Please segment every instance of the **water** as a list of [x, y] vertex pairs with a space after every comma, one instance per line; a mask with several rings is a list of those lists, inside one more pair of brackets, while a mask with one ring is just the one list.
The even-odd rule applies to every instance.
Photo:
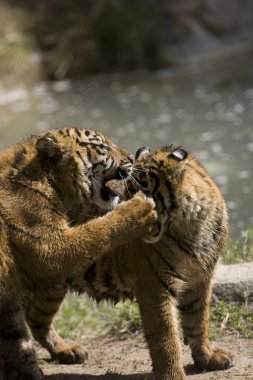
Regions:
[[232, 234], [236, 236], [249, 225], [253, 225], [253, 204], [252, 200], [253, 180], [252, 176], [253, 142], [253, 75], [251, 75], [251, 62], [248, 65], [231, 70], [226, 69], [201, 75], [188, 75], [172, 77], [167, 73], [119, 75], [87, 79], [81, 82], [62, 81], [49, 84], [45, 82], [36, 83], [31, 89], [17, 88], [11, 91], [0, 91], [0, 145], [1, 149], [21, 139], [31, 133], [36, 133], [45, 129], [72, 126], [101, 130], [107, 134], [117, 143], [134, 153], [139, 146], [147, 145], [154, 149], [166, 144], [174, 143], [194, 152], [218, 183], [228, 203], [229, 208]]

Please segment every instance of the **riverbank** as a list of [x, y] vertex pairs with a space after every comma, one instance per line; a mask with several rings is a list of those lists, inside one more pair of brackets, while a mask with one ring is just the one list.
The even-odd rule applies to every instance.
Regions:
[[44, 78], [61, 80], [67, 77], [78, 78], [91, 74], [132, 71], [138, 69], [156, 70], [163, 68], [178, 69], [184, 72], [191, 71], [198, 72], [208, 68], [212, 69], [253, 55], [253, 29], [251, 17], [253, 9], [253, 0], [249, 0], [242, 5], [240, 0], [200, 1], [170, 1], [158, 2], [154, 0], [122, 1], [109, 0], [102, 2], [98, 0], [77, 2], [57, 1], [3, 0], [0, 5], [0, 78], [7, 83], [28, 82]]

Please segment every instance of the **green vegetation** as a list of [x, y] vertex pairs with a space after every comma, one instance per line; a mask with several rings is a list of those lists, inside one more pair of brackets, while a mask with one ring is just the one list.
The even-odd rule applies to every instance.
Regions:
[[251, 227], [246, 230], [241, 232], [241, 237], [237, 240], [229, 240], [223, 259], [224, 264], [231, 264], [243, 262], [248, 262], [253, 261], [253, 227]]
[[[141, 329], [141, 320], [138, 305], [134, 302], [129, 301], [121, 302], [114, 306], [108, 302], [103, 302], [98, 305], [93, 301], [84, 295], [78, 298], [73, 295], [69, 295], [63, 305], [57, 318], [56, 327], [63, 336], [73, 338], [78, 335], [85, 335], [90, 329], [105, 333], [109, 332], [118, 335], [121, 339], [125, 339]], [[246, 302], [242, 305], [232, 305], [221, 300], [216, 306], [212, 307], [210, 335], [211, 339], [213, 339], [228, 331], [236, 331], [245, 337], [253, 338], [253, 307]], [[253, 261], [253, 230], [252, 228], [242, 233], [241, 238], [233, 242], [229, 242], [224, 261], [226, 263], [237, 263], [243, 261]]]
[[[20, 47], [12, 44], [8, 46], [7, 56], [17, 64], [23, 65], [34, 50], [40, 51], [44, 73], [49, 78], [61, 79], [67, 76], [79, 77], [87, 73], [97, 73], [129, 70], [143, 67], [154, 68], [161, 66], [158, 53], [159, 49], [158, 43], [161, 39], [158, 34], [161, 16], [160, 6], [152, 2], [148, 4], [124, 0], [118, 1], [85, 0], [80, 2], [53, 0], [49, 2], [28, 0], [6, 0], [0, 8], [4, 19], [7, 8], [9, 16], [16, 22], [13, 28], [17, 40], [21, 41]], [[23, 56], [16, 57], [18, 47]], [[30, 41], [28, 49], [25, 40]]]
[[12, 7], [2, 2], [0, 5], [0, 72], [2, 84], [11, 84], [24, 81], [25, 83], [32, 82], [39, 74], [39, 66], [35, 58], [36, 47], [32, 36], [27, 31], [30, 22], [29, 15], [21, 9], [16, 7]]
[[77, 297], [72, 294], [69, 294], [64, 302], [56, 319], [56, 327], [62, 336], [72, 338], [76, 336], [84, 335], [91, 330], [99, 332], [107, 333], [109, 332], [118, 335], [123, 339], [127, 338], [131, 334], [137, 331], [141, 328], [141, 320], [137, 303], [127, 300], [124, 302], [119, 302], [115, 307], [112, 303], [104, 301], [98, 304], [84, 295]]
[[235, 331], [239, 332], [243, 336], [249, 338], [253, 338], [253, 328], [252, 330], [253, 322], [253, 308], [246, 303], [242, 305], [232, 305], [223, 301], [219, 301], [218, 305], [212, 308], [211, 319], [211, 327], [210, 332], [211, 338], [215, 338], [225, 332], [230, 331]]
[[[106, 334], [109, 333], [117, 335], [122, 339], [130, 338], [133, 333], [138, 332], [141, 328], [141, 320], [138, 306], [135, 302], [127, 301], [118, 303], [114, 308], [110, 303], [103, 302], [97, 306], [95, 302], [89, 299], [85, 296], [77, 297], [70, 295], [66, 299], [61, 309], [56, 321], [56, 328], [63, 337], [72, 338], [81, 337], [86, 335], [92, 330], [93, 332]], [[217, 305], [212, 307], [210, 331], [210, 338], [214, 339], [230, 331], [236, 331], [243, 336], [249, 338], [253, 338], [253, 308], [246, 303], [242, 305], [232, 305], [223, 301], [219, 301]]]

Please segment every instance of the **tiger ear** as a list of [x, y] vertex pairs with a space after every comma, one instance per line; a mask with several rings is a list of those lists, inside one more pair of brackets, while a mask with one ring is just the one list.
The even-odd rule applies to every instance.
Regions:
[[64, 151], [57, 140], [52, 136], [43, 136], [37, 140], [36, 147], [39, 154], [47, 157], [52, 159], [59, 159], [63, 156], [64, 152]]
[[169, 157], [177, 161], [182, 161], [186, 159], [187, 159], [188, 155], [188, 154], [184, 149], [180, 148], [176, 148], [175, 150], [170, 153], [169, 152]]
[[135, 156], [135, 160], [139, 159], [140, 157], [151, 153], [151, 149], [148, 147], [143, 147], [139, 148], [136, 152]]

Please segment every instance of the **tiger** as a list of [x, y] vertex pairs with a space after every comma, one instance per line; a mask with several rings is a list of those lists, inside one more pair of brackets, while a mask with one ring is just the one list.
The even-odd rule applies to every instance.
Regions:
[[[98, 131], [76, 128], [65, 128], [57, 130], [50, 130], [31, 137], [6, 149], [0, 156], [0, 380], [43, 380], [43, 375], [38, 365], [29, 330], [37, 341], [47, 348], [54, 359], [60, 362], [82, 362], [88, 353], [78, 345], [67, 345], [57, 334], [53, 327], [51, 315], [56, 312], [67, 290], [65, 284], [68, 278], [96, 258], [133, 239], [148, 235], [153, 230], [157, 217], [154, 201], [140, 193], [128, 201], [120, 203], [117, 194], [105, 186], [108, 181], [114, 179], [124, 180], [130, 176], [133, 168], [133, 156], [113, 143], [108, 137]], [[47, 322], [41, 325], [35, 321], [40, 312]]]
[[152, 153], [149, 148], [143, 147], [137, 151], [133, 174], [133, 180], [127, 184], [127, 188], [117, 181], [112, 181], [107, 184], [123, 197], [130, 198], [140, 190], [148, 197], [152, 198], [155, 202], [158, 215], [157, 230], [142, 239], [138, 239], [119, 246], [108, 255], [94, 259], [84, 272], [80, 271], [72, 280], [71, 287], [76, 289], [79, 293], [85, 292], [98, 301], [109, 298], [115, 302], [123, 299], [136, 297], [139, 307], [145, 336], [151, 357], [155, 380], [187, 380], [182, 363], [178, 316], [180, 317], [185, 343], [190, 346], [195, 365], [202, 370], [222, 370], [233, 366], [233, 354], [221, 348], [214, 348], [208, 338], [209, 320], [209, 308], [211, 293], [211, 282], [216, 266], [225, 244], [228, 232], [228, 216], [226, 204], [216, 184], [192, 153], [188, 153], [185, 149], [171, 145], [163, 148]]

